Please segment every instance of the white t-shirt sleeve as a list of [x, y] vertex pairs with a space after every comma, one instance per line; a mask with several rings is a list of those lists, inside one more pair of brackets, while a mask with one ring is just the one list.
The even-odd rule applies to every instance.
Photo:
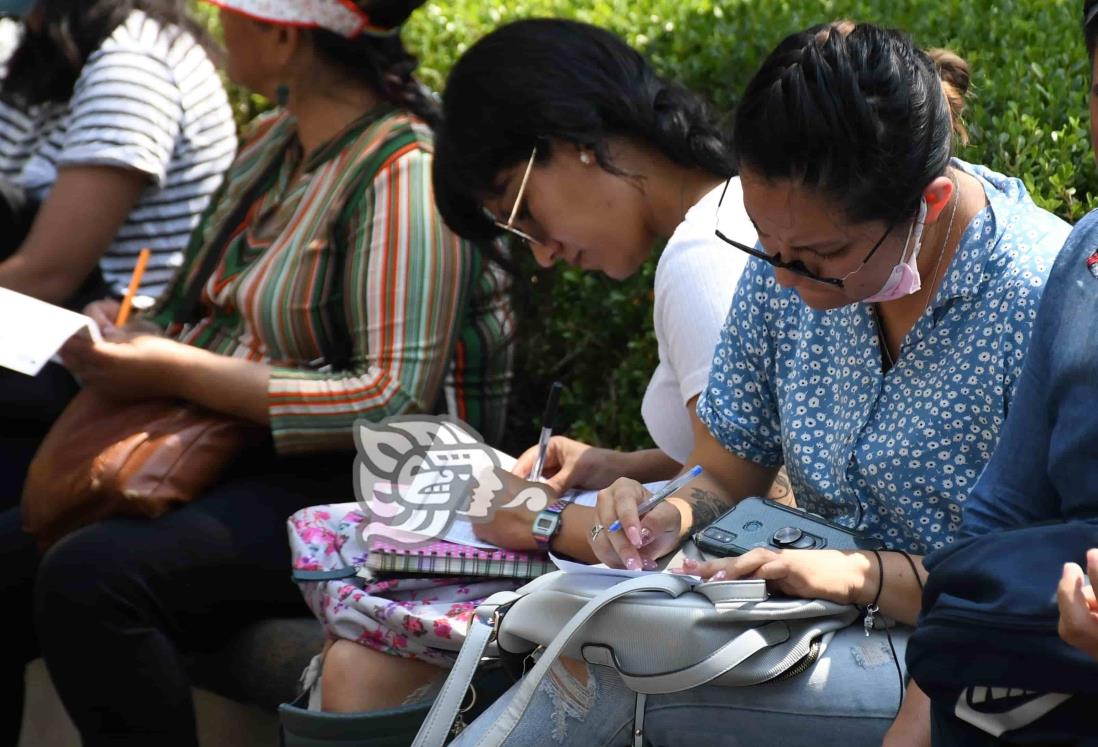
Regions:
[[727, 250], [714, 246], [712, 241], [693, 240], [678, 247], [674, 257], [662, 268], [666, 270], [656, 281], [654, 323], [661, 350], [661, 362], [669, 368], [677, 382], [682, 405], [699, 394], [705, 387], [714, 350], [744, 264], [740, 257], [730, 257], [731, 247]]
[[[57, 165], [109, 165], [138, 170], [148, 175], [158, 187], [163, 185], [180, 132], [183, 115], [180, 89], [167, 62], [156, 54], [156, 39], [145, 39], [146, 34], [131, 36], [122, 27], [96, 52], [90, 56], [75, 85], [64, 141]], [[149, 33], [155, 32], [155, 27], [148, 23]]]
[[[683, 224], [668, 244], [657, 271], [655, 285], [654, 325], [660, 348], [661, 363], [667, 365], [677, 381], [682, 404], [697, 396], [705, 388], [713, 355], [735, 291], [748, 259], [748, 255], [721, 241], [713, 234], [716, 226], [715, 200], [706, 198], [691, 211], [688, 222]], [[753, 246], [757, 233], [743, 209], [739, 180], [733, 178], [721, 209], [720, 227], [723, 232]]]
[[[683, 462], [693, 449], [693, 432], [686, 404], [705, 390], [716, 346], [741, 275], [749, 256], [716, 238], [717, 209], [721, 188], [716, 188], [692, 207], [667, 244], [658, 264], [655, 279], [654, 325], [659, 351], [659, 363], [649, 383], [642, 405], [642, 416], [651, 436], [658, 447], [675, 460]], [[721, 208], [720, 227], [722, 232], [748, 244], [755, 243], [756, 233], [743, 208], [739, 179], [732, 179]]]

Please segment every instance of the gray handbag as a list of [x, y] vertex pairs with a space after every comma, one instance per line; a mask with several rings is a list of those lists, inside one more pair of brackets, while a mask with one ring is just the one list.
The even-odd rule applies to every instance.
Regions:
[[615, 576], [556, 572], [541, 577], [515, 591], [499, 592], [480, 605], [455, 665], [418, 734], [412, 747], [443, 747], [477, 665], [486, 652], [524, 653], [543, 648], [536, 664], [522, 680], [507, 711], [492, 726], [476, 747], [497, 747], [505, 741], [519, 721], [554, 659], [562, 655], [613, 668], [637, 695], [634, 745], [642, 746], [644, 708], [647, 695], [683, 691], [709, 683], [727, 686], [747, 686], [801, 673], [817, 660], [834, 634], [859, 616], [857, 607], [827, 601], [768, 597], [763, 580], [706, 582], [661, 572], [622, 580]]

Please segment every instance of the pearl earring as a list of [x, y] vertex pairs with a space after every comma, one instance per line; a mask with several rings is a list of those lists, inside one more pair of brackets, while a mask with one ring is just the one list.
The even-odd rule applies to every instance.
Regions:
[[591, 161], [591, 156], [589, 152], [585, 151], [581, 151], [579, 157], [581, 162], [586, 165], [590, 165]]

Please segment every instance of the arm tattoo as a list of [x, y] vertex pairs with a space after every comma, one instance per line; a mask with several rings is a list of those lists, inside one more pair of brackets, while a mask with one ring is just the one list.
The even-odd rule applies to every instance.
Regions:
[[728, 510], [729, 506], [727, 502], [713, 492], [698, 488], [693, 488], [689, 499], [692, 506], [693, 519], [689, 534], [691, 535], [703, 529]]
[[792, 487], [784, 466], [777, 474], [768, 493], [767, 498], [786, 505], [795, 505]]

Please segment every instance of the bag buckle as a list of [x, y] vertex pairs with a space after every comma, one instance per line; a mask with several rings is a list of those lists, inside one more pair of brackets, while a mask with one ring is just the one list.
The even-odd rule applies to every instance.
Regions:
[[496, 606], [491, 609], [490, 615], [486, 616], [478, 616], [483, 625], [488, 626], [492, 631], [489, 638], [489, 643], [493, 643], [497, 640], [500, 626], [503, 617], [513, 604], [515, 600], [513, 600]]

